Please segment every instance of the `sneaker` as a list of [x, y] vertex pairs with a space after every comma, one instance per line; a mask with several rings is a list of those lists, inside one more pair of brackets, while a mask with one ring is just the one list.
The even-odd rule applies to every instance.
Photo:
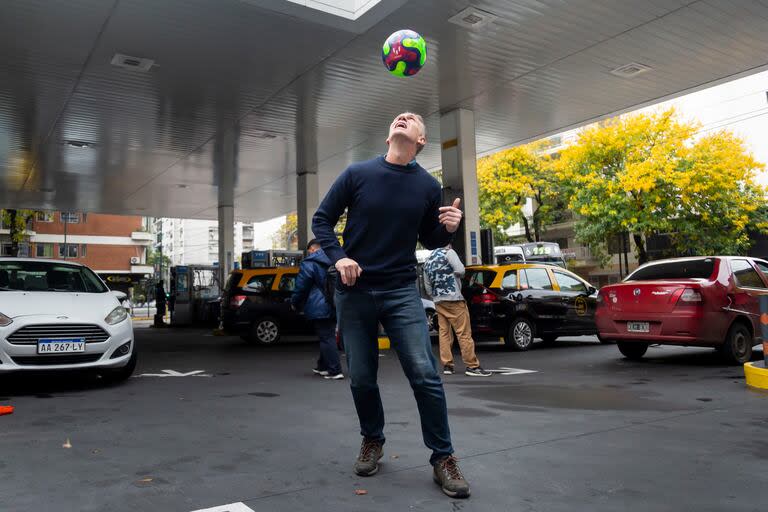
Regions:
[[488, 377], [492, 375], [492, 372], [485, 370], [479, 366], [474, 368], [466, 368], [465, 375], [469, 376], [473, 376]]
[[448, 456], [436, 462], [433, 468], [433, 478], [436, 483], [441, 486], [442, 491], [448, 496], [454, 498], [468, 498], [470, 495], [470, 489], [469, 485], [463, 476], [458, 465], [457, 459], [453, 456]]
[[329, 380], [340, 380], [344, 379], [344, 377], [343, 373], [339, 373], [337, 374], [328, 374], [324, 375], [324, 379]]
[[315, 368], [311, 371], [315, 374], [321, 376], [325, 376], [329, 375], [329, 372], [326, 370], [320, 370], [317, 368]]
[[454, 373], [454, 367], [449, 365], [445, 365], [443, 370], [443, 374], [446, 375], [453, 375]]
[[361, 446], [360, 453], [355, 463], [354, 468], [355, 473], [360, 476], [371, 476], [377, 473], [379, 469], [378, 461], [383, 457], [383, 442], [364, 438]]

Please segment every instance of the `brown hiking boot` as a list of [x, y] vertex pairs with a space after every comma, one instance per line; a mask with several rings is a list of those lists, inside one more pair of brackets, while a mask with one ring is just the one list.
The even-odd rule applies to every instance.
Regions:
[[450, 497], [455, 498], [468, 498], [470, 495], [470, 486], [464, 478], [458, 465], [457, 459], [452, 455], [439, 460], [434, 465], [433, 476], [435, 483], [441, 486], [443, 492]]
[[371, 476], [377, 473], [379, 469], [378, 461], [383, 457], [383, 441], [371, 440], [364, 438], [361, 446], [360, 453], [355, 463], [354, 468], [355, 473], [360, 476]]

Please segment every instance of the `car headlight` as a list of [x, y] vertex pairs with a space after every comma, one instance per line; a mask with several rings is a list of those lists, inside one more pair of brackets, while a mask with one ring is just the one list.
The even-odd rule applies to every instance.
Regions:
[[0, 327], [5, 327], [11, 324], [13, 321], [11, 318], [1, 313], [0, 314]]
[[128, 317], [127, 311], [123, 306], [118, 306], [110, 312], [105, 319], [105, 322], [110, 325], [114, 325], [119, 323], [123, 321]]

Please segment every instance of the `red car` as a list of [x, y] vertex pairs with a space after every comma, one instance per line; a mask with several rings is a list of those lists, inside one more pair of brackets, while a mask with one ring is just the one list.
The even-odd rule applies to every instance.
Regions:
[[630, 360], [642, 358], [650, 344], [710, 347], [718, 348], [732, 363], [744, 363], [751, 359], [753, 347], [760, 332], [760, 296], [768, 296], [768, 262], [752, 258], [731, 256], [686, 258], [659, 261], [644, 265], [631, 274], [621, 283], [604, 287], [600, 290], [595, 318], [601, 339], [615, 341], [621, 353]]

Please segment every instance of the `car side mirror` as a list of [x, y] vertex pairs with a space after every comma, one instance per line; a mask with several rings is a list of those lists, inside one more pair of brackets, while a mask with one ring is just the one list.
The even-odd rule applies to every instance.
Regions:
[[122, 302], [128, 298], [127, 294], [121, 291], [116, 290], [112, 290], [111, 293], [116, 297], [118, 301]]
[[248, 283], [243, 289], [244, 291], [257, 294], [261, 294], [265, 292], [265, 288], [262, 282], [255, 282], [253, 283]]
[[597, 289], [593, 286], [589, 286], [588, 289], [588, 291], [589, 295], [593, 295], [593, 294], [597, 293]]

